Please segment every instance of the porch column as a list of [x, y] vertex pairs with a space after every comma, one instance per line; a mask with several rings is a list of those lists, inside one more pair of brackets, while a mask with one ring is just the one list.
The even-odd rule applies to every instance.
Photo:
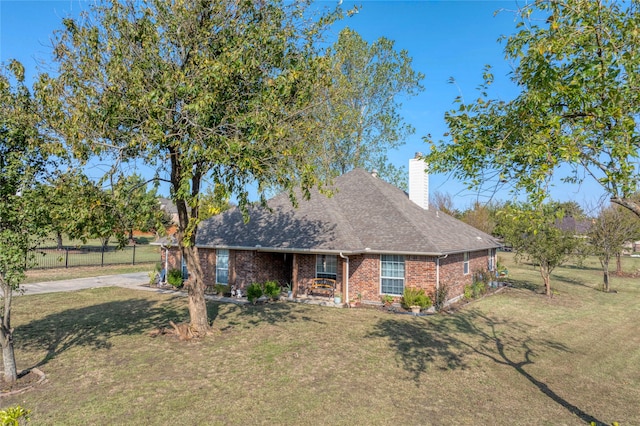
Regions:
[[292, 268], [292, 289], [293, 297], [297, 299], [298, 291], [298, 256], [295, 252], [293, 255]]

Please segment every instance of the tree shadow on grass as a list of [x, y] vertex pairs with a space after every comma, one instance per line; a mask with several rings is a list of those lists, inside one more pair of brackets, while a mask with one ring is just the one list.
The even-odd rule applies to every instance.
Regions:
[[209, 307], [210, 318], [224, 320], [228, 323], [230, 327], [241, 325], [257, 326], [263, 324], [275, 325], [294, 320], [300, 321], [322, 323], [312, 316], [305, 313], [308, 307], [298, 306], [297, 304], [280, 301], [253, 305], [249, 304], [243, 305], [234, 305], [223, 313], [216, 311], [213, 316]]
[[155, 327], [165, 325], [172, 321], [177, 322], [184, 321], [186, 310], [180, 306], [176, 306], [169, 302], [158, 302], [145, 299], [128, 299], [97, 304], [80, 308], [64, 310], [16, 327], [15, 331], [16, 341], [16, 348], [32, 351], [46, 351], [45, 356], [31, 368], [43, 366], [64, 352], [74, 347], [89, 347], [95, 350], [111, 349], [112, 344], [110, 340], [114, 336], [129, 335], [138, 335], [149, 331]]
[[534, 364], [533, 358], [537, 352], [551, 351], [569, 352], [568, 348], [561, 343], [548, 339], [535, 339], [528, 336], [526, 325], [507, 320], [494, 319], [476, 310], [470, 310], [447, 317], [430, 320], [424, 317], [409, 321], [402, 319], [385, 319], [380, 321], [370, 336], [387, 338], [391, 347], [395, 350], [399, 361], [407, 371], [413, 375], [416, 386], [420, 386], [420, 377], [431, 368], [448, 370], [468, 368], [467, 359], [472, 355], [478, 355], [497, 364], [512, 368], [550, 399], [587, 423], [605, 424], [566, 400], [526, 370], [526, 366]]

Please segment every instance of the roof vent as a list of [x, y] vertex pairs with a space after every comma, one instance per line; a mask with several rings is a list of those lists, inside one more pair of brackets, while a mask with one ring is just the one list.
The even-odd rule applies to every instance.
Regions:
[[375, 169], [374, 168], [371, 172], [371, 175], [376, 178], [378, 177], [378, 171]]

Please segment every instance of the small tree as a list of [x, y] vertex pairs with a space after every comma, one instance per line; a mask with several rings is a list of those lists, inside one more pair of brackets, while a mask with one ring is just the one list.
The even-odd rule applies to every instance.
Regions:
[[505, 241], [511, 245], [516, 253], [517, 258], [527, 257], [537, 265], [545, 287], [545, 292], [548, 297], [552, 295], [551, 289], [550, 276], [553, 270], [567, 261], [574, 253], [580, 242], [573, 232], [563, 231], [558, 225], [564, 213], [555, 203], [548, 203], [534, 207], [528, 204], [509, 205], [500, 212], [497, 232], [504, 237]]
[[615, 205], [601, 208], [597, 217], [593, 220], [587, 235], [590, 243], [590, 251], [598, 257], [603, 271], [603, 292], [610, 292], [610, 281], [609, 266], [611, 258], [621, 254], [625, 243], [640, 238], [640, 221], [636, 215], [625, 209]]

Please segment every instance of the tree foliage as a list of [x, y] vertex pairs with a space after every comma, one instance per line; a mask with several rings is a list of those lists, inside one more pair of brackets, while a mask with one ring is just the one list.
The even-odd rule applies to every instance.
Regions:
[[602, 207], [597, 216], [592, 222], [587, 234], [590, 244], [589, 246], [591, 253], [597, 256], [603, 269], [603, 291], [610, 292], [610, 279], [609, 268], [610, 262], [613, 257], [619, 257], [622, 253], [625, 243], [631, 242], [640, 238], [640, 220], [634, 214], [618, 205], [611, 205], [606, 207]]
[[476, 201], [473, 205], [462, 213], [460, 219], [464, 222], [490, 235], [493, 234], [496, 226], [496, 216], [498, 209], [497, 205], [491, 203], [485, 204]]
[[4, 380], [9, 382], [17, 380], [17, 373], [13, 345], [13, 329], [11, 325], [11, 314], [12, 294], [24, 279], [24, 273], [30, 261], [29, 251], [48, 234], [49, 230], [47, 221], [46, 206], [42, 181], [49, 164], [49, 151], [57, 148], [56, 143], [45, 144], [38, 106], [24, 82], [24, 69], [20, 63], [13, 61], [8, 66], [8, 73], [4, 72], [0, 73], [0, 283], [2, 303], [0, 310], [0, 342], [3, 350]]
[[382, 178], [402, 188], [406, 187], [405, 173], [388, 162], [387, 152], [404, 144], [405, 139], [415, 131], [399, 114], [401, 97], [415, 96], [424, 89], [420, 83], [425, 75], [412, 69], [412, 60], [405, 50], [396, 50], [393, 41], [382, 37], [370, 44], [353, 30], [346, 28], [340, 32], [337, 42], [327, 52], [331, 65], [331, 86], [322, 88], [318, 96], [326, 101], [321, 103], [316, 111], [321, 137], [324, 142], [321, 159], [336, 174], [343, 174], [354, 168], [359, 167], [369, 170], [376, 169]]
[[295, 203], [294, 190], [299, 184], [307, 197], [312, 186], [321, 186], [326, 175], [309, 153], [319, 151], [313, 114], [315, 95], [329, 84], [327, 58], [318, 54], [317, 42], [324, 30], [340, 13], [334, 12], [314, 17], [306, 2], [269, 0], [258, 2], [216, 1], [115, 0], [97, 2], [86, 17], [64, 20], [64, 27], [55, 37], [54, 54], [58, 67], [56, 79], [45, 75], [39, 81], [40, 94], [46, 101], [52, 121], [80, 158], [114, 153], [116, 164], [140, 160], [156, 169], [158, 178], [169, 182], [172, 199], [178, 210], [179, 221], [176, 237], [191, 275], [188, 288], [191, 326], [201, 334], [209, 330], [201, 268], [194, 244], [200, 219], [200, 196], [203, 180], [207, 179], [219, 188], [222, 197], [236, 196], [242, 209], [248, 204], [248, 184], [255, 184], [262, 196], [267, 188], [276, 186], [289, 193]]
[[[454, 175], [476, 188], [509, 184], [514, 192], [527, 191], [532, 202], [539, 202], [545, 198], [553, 178], [557, 177], [571, 183], [580, 183], [586, 179], [595, 179], [610, 195], [612, 201], [630, 209], [640, 216], [640, 205], [629, 197], [637, 191], [639, 146], [638, 117], [640, 110], [640, 17], [637, 1], [623, 2], [571, 0], [537, 0], [520, 9], [516, 33], [506, 38], [505, 56], [516, 65], [511, 78], [522, 91], [515, 99], [508, 101], [489, 98], [488, 91], [493, 79], [490, 68], [485, 69], [479, 97], [467, 103], [461, 97], [456, 100], [458, 108], [445, 114], [451, 141], [436, 144], [426, 160], [435, 172], [453, 171]], [[559, 169], [565, 165], [572, 171], [567, 175], [561, 175]]]
[[498, 224], [496, 228], [496, 233], [502, 236], [507, 244], [512, 246], [518, 259], [526, 258], [537, 265], [545, 286], [545, 292], [548, 296], [552, 296], [550, 277], [553, 270], [568, 260], [576, 251], [580, 242], [573, 231], [565, 231], [558, 225], [565, 214], [557, 203], [547, 203], [535, 206], [524, 203], [506, 205], [498, 216]]
[[453, 217], [460, 218], [461, 214], [455, 207], [451, 194], [438, 191], [434, 191], [430, 196], [429, 202], [432, 208], [443, 212]]

